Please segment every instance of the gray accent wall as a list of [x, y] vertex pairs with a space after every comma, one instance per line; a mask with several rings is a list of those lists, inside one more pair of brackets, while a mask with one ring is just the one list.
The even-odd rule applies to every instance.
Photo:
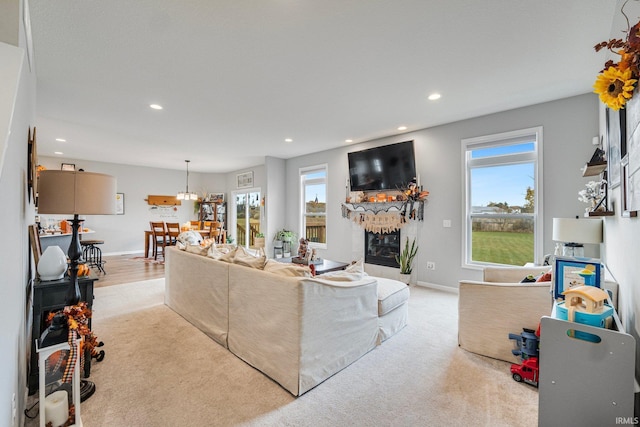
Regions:
[[[341, 217], [341, 203], [346, 197], [345, 184], [348, 177], [347, 152], [414, 139], [417, 169], [423, 187], [430, 192], [425, 208], [425, 219], [417, 226], [419, 248], [416, 267], [418, 283], [433, 284], [455, 290], [460, 279], [480, 279], [480, 270], [462, 268], [463, 217], [464, 213], [462, 139], [539, 126], [543, 126], [543, 143], [544, 253], [552, 253], [555, 247], [551, 239], [552, 217], [568, 217], [583, 216], [586, 205], [578, 201], [578, 192], [588, 180], [582, 177], [581, 168], [590, 158], [595, 148], [592, 144], [593, 137], [599, 135], [597, 95], [585, 94], [579, 96], [489, 115], [323, 152], [286, 160], [286, 189], [287, 195], [286, 226], [298, 227], [298, 208], [300, 204], [297, 187], [299, 168], [324, 163], [329, 164], [328, 213], [328, 249], [320, 254], [325, 258], [351, 261], [351, 222]], [[427, 260], [436, 264], [436, 270], [426, 270]], [[452, 228], [443, 228], [443, 220], [451, 220]], [[595, 255], [599, 256], [598, 250], [594, 247]]]

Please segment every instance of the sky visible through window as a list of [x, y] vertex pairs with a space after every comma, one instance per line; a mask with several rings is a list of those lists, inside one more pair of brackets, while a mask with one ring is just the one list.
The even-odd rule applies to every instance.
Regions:
[[[491, 202], [499, 203], [504, 201], [510, 206], [523, 206], [526, 202], [525, 197], [527, 187], [534, 188], [534, 163], [522, 163], [499, 166], [475, 168], [471, 171], [471, 206], [486, 206]], [[535, 147], [534, 142], [477, 149], [471, 151], [471, 158], [479, 158], [527, 152], [533, 151]]]

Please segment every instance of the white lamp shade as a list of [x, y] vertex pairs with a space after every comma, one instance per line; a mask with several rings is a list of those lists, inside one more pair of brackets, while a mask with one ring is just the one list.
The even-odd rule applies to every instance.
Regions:
[[559, 218], [553, 218], [553, 233], [552, 240], [560, 242], [570, 243], [593, 244], [598, 244], [603, 242], [603, 224], [601, 219], [589, 219]]
[[115, 177], [103, 174], [79, 171], [67, 171], [45, 170], [40, 172], [38, 184], [38, 214], [70, 214], [87, 215], [116, 214], [116, 181]]

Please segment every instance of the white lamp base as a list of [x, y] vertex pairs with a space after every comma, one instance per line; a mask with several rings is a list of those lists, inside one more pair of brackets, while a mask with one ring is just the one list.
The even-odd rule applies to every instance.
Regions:
[[583, 245], [575, 244], [565, 244], [563, 247], [563, 256], [576, 257], [584, 257], [584, 247]]

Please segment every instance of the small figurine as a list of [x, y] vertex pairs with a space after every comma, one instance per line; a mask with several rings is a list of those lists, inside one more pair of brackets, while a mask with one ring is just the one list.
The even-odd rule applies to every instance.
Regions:
[[308, 241], [305, 237], [301, 237], [299, 241], [298, 253], [298, 257], [302, 259], [305, 259], [307, 255], [308, 247]]

